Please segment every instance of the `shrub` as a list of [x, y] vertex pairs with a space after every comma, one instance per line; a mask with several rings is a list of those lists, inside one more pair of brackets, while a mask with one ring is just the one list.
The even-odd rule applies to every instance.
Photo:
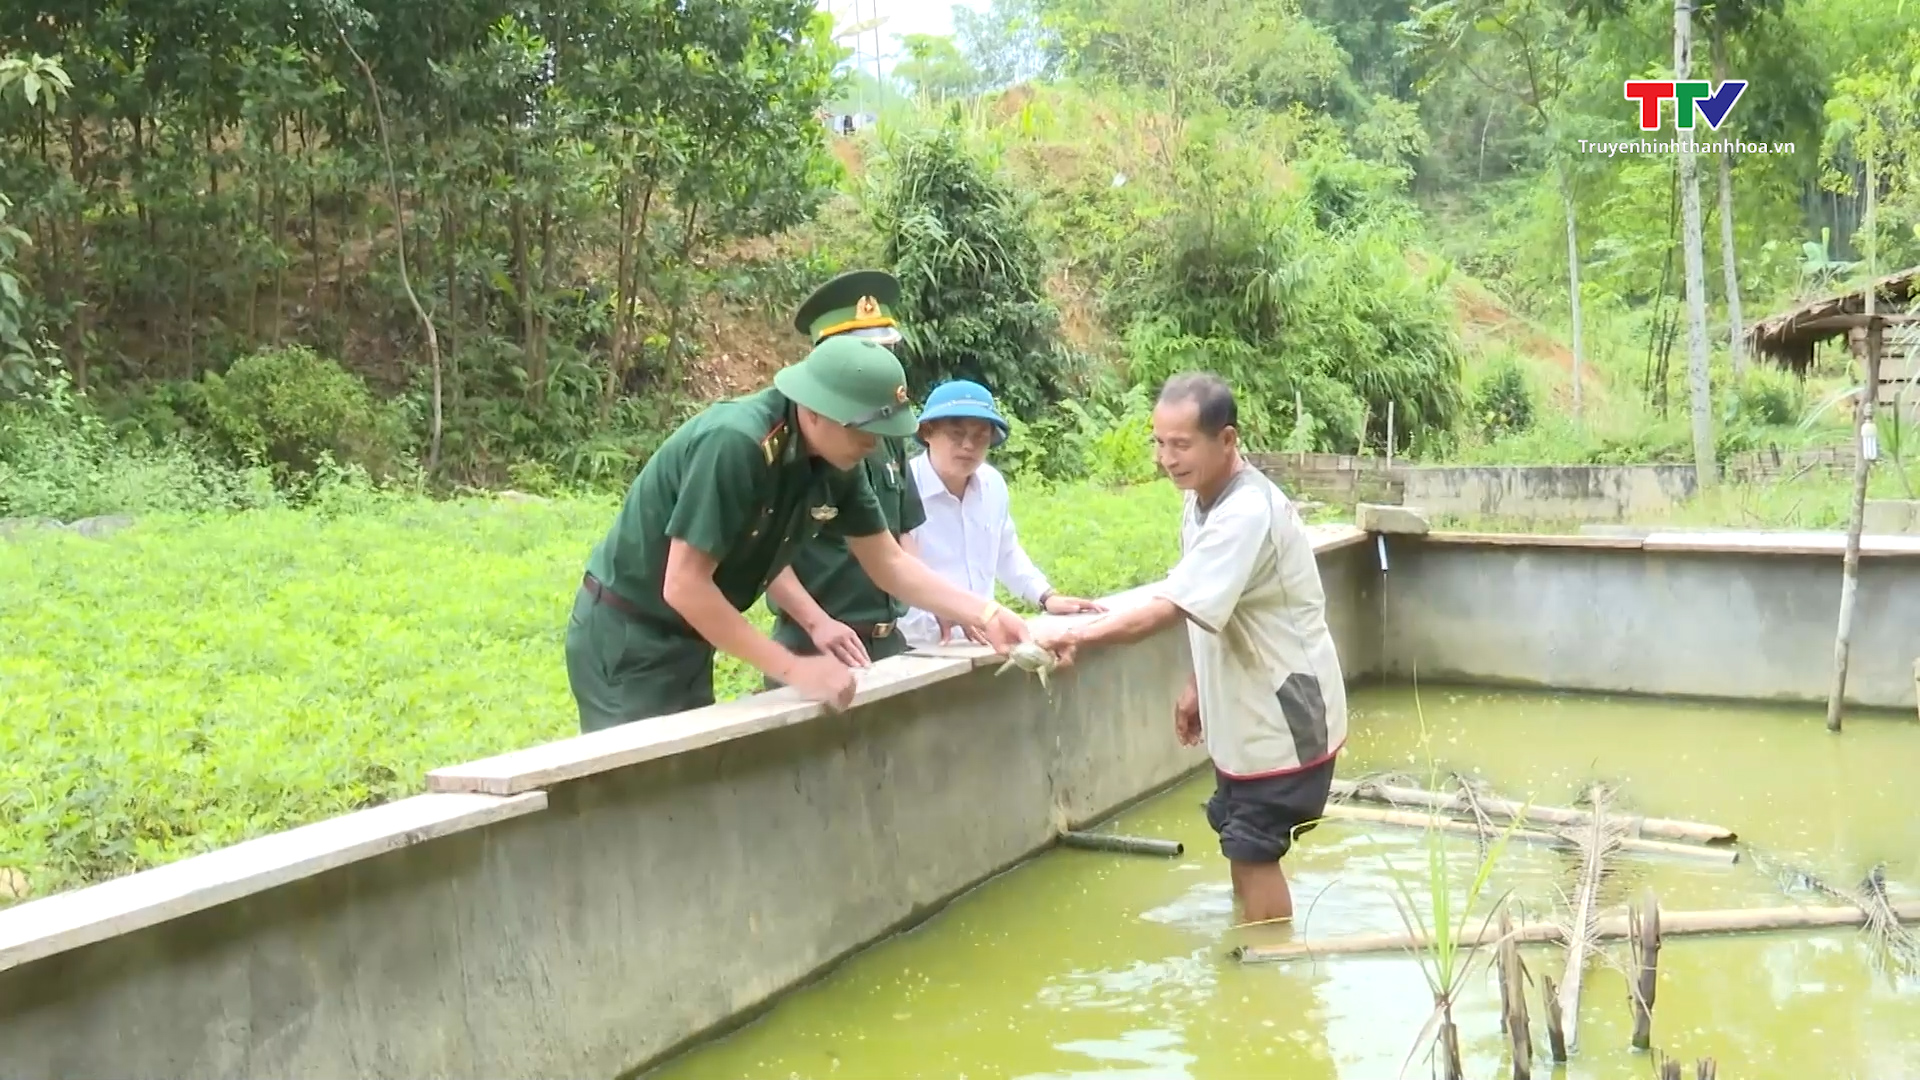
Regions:
[[1534, 400], [1526, 375], [1518, 362], [1512, 356], [1503, 356], [1491, 364], [1474, 389], [1472, 409], [1474, 421], [1481, 435], [1489, 440], [1530, 430], [1534, 422]]
[[883, 258], [901, 280], [901, 353], [915, 397], [922, 397], [933, 384], [955, 378], [975, 380], [987, 386], [1017, 416], [1032, 417], [1064, 395], [1069, 356], [1057, 340], [1058, 314], [1044, 290], [1045, 264], [1026, 205], [1007, 182], [968, 146], [958, 125], [951, 124], [899, 136], [875, 164], [868, 203], [875, 227], [884, 240]]
[[270, 464], [282, 479], [313, 474], [324, 458], [363, 469], [375, 477], [393, 476], [399, 470], [409, 442], [404, 416], [396, 403], [376, 399], [364, 380], [302, 345], [259, 352], [235, 362], [225, 374], [209, 373], [202, 379], [197, 404], [204, 430], [240, 464]]
[[1759, 426], [1783, 427], [1795, 424], [1801, 419], [1806, 407], [1805, 389], [1800, 379], [1789, 373], [1766, 367], [1753, 367], [1733, 389], [1729, 421], [1740, 419]]
[[277, 500], [270, 477], [262, 470], [231, 468], [204, 455], [179, 438], [156, 439], [139, 430], [121, 435], [105, 422], [88, 399], [73, 393], [64, 373], [57, 371], [42, 384], [40, 397], [31, 406], [21, 403], [0, 405], [0, 516], [47, 517], [65, 521], [111, 513], [194, 512], [264, 506]]

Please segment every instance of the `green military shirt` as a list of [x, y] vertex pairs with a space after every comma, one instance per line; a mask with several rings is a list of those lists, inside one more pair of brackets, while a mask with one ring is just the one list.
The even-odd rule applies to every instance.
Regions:
[[[875, 586], [848, 548], [843, 534], [822, 534], [803, 546], [793, 559], [792, 567], [799, 582], [829, 616], [843, 623], [874, 624], [895, 621], [906, 614], [908, 606]], [[925, 509], [908, 463], [906, 440], [899, 439], [884, 439], [860, 466], [876, 494], [889, 530], [896, 537], [920, 527], [926, 520]], [[766, 603], [777, 617], [781, 610], [770, 596]]]
[[588, 572], [655, 622], [690, 635], [694, 632], [662, 596], [669, 541], [678, 538], [716, 558], [715, 583], [737, 611], [749, 608], [806, 542], [823, 533], [839, 537], [880, 534], [889, 527], [864, 468], [841, 471], [805, 452], [791, 402], [771, 388], [709, 406], [674, 432], [642, 468], [607, 534], [589, 556]]

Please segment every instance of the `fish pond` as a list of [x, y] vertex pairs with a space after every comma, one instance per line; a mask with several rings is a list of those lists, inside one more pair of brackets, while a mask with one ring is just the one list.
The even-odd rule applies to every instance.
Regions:
[[[649, 1073], [654, 1080], [824, 1080], [832, 1078], [1011, 1080], [1377, 1080], [1434, 1074], [1422, 1037], [1434, 1007], [1423, 965], [1407, 952], [1258, 964], [1233, 959], [1233, 946], [1406, 931], [1402, 901], [1426, 917], [1431, 843], [1445, 844], [1455, 902], [1466, 895], [1482, 856], [1477, 838], [1334, 819], [1303, 837], [1286, 861], [1297, 907], [1292, 926], [1236, 928], [1225, 866], [1201, 810], [1212, 780], [1202, 775], [1121, 814], [1098, 829], [1185, 842], [1177, 859], [1057, 848], [973, 889], [915, 930], [873, 945], [731, 1034], [693, 1048]], [[1741, 860], [1729, 865], [1621, 851], [1606, 859], [1599, 906], [1613, 913], [1651, 888], [1665, 911], [1831, 904], [1806, 878], [1850, 894], [1877, 864], [1896, 902], [1920, 896], [1920, 730], [1909, 715], [1857, 714], [1839, 737], [1825, 731], [1820, 707], [1757, 707], [1426, 686], [1357, 689], [1343, 778], [1392, 772], [1437, 788], [1459, 771], [1502, 797], [1568, 807], [1596, 781], [1614, 786], [1614, 811], [1715, 823], [1738, 831]], [[1667, 938], [1660, 954], [1651, 1054], [1631, 1050], [1627, 944], [1609, 942], [1584, 966], [1576, 1050], [1564, 1067], [1548, 1063], [1540, 976], [1561, 980], [1566, 952], [1554, 944], [1526, 946], [1536, 1077], [1652, 1078], [1658, 1056], [1716, 1059], [1721, 1078], [1920, 1078], [1920, 983], [1876, 963], [1872, 938], [1855, 928]], [[1515, 841], [1498, 849], [1472, 927], [1502, 895], [1527, 919], [1553, 919], [1576, 890], [1579, 854]], [[1453, 1011], [1467, 1077], [1510, 1076], [1497, 977], [1483, 949]]]

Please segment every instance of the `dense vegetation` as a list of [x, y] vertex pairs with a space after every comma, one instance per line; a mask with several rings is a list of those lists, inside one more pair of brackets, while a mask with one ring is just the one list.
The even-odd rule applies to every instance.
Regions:
[[[1128, 0], [1002, 0], [961, 14], [954, 39], [916, 38], [884, 88], [847, 65], [850, 25], [797, 0], [585, 0], [528, 7], [475, 0], [425, 9], [386, 0], [293, 0], [200, 12], [78, 1], [0, 15], [0, 407], [0, 512], [57, 514], [298, 499], [321, 471], [346, 467], [421, 484], [619, 487], [672, 422], [710, 394], [748, 386], [801, 348], [781, 321], [798, 297], [834, 269], [877, 263], [903, 275], [916, 384], [958, 373], [992, 381], [1028, 423], [1085, 428], [1127, 415], [1127, 389], [1189, 364], [1225, 371], [1248, 393], [1254, 439], [1271, 446], [1384, 449], [1390, 409], [1401, 454], [1685, 459], [1686, 328], [1676, 156], [1581, 153], [1578, 145], [1639, 136], [1620, 80], [1671, 71], [1672, 6], [1645, 0], [1203, 3], [1200, 9]], [[1715, 0], [1693, 13], [1699, 73], [1751, 81], [1722, 136], [1796, 150], [1698, 157], [1716, 436], [1723, 451], [1792, 434], [1750, 404], [1786, 395], [1789, 423], [1811, 403], [1780, 379], [1750, 389], [1729, 326], [1846, 277], [1920, 260], [1920, 196], [1911, 165], [1920, 142], [1920, 10], [1889, 1], [1846, 7], [1780, 0]], [[823, 114], [854, 106], [881, 112], [879, 134], [830, 135]], [[1879, 187], [1874, 244], [1862, 232], [1868, 165]], [[1577, 328], [1567, 285], [1579, 270]]]
[[[439, 502], [385, 495], [338, 483], [323, 485], [312, 507], [215, 518], [157, 517], [104, 541], [57, 530], [25, 532], [0, 548], [0, 683], [7, 699], [0, 746], [0, 905], [12, 889], [43, 894], [420, 791], [426, 770], [578, 733], [561, 657], [561, 639], [583, 554], [600, 535], [617, 502], [605, 497], [523, 503], [473, 498]], [[1123, 492], [1084, 487], [1016, 494], [1022, 541], [1063, 591], [1093, 596], [1161, 573], [1174, 551], [1178, 495], [1165, 484]], [[759, 674], [723, 657], [717, 684], [723, 698], [760, 690]]]

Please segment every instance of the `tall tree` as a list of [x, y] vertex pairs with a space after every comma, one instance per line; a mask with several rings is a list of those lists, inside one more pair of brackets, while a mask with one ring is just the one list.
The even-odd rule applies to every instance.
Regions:
[[[1688, 323], [1690, 395], [1697, 489], [1704, 490], [1714, 486], [1718, 480], [1712, 420], [1707, 334], [1701, 209], [1691, 100], [1676, 100], [1675, 122], [1680, 143], [1679, 162], [1683, 226], [1683, 247]], [[1690, 78], [1692, 37], [1691, 0], [1674, 0], [1674, 79], [1681, 82]]]
[[1430, 69], [1427, 81], [1451, 71], [1461, 71], [1491, 94], [1525, 102], [1537, 136], [1556, 174], [1564, 214], [1572, 345], [1572, 404], [1576, 418], [1582, 413], [1584, 359], [1578, 217], [1572, 170], [1571, 140], [1563, 129], [1561, 103], [1570, 86], [1576, 57], [1578, 29], [1566, 8], [1544, 0], [1440, 0], [1432, 5], [1415, 8], [1408, 28], [1422, 44]]
[[[1718, 197], [1725, 298], [1729, 323], [1729, 348], [1736, 379], [1744, 374], [1747, 366], [1743, 337], [1744, 327], [1737, 262], [1734, 205], [1732, 190], [1732, 151], [1723, 145], [1718, 156]], [[1714, 82], [1719, 85], [1728, 79], [1728, 40], [1752, 31], [1784, 10], [1784, 0], [1709, 0], [1701, 12], [1707, 22]]]

